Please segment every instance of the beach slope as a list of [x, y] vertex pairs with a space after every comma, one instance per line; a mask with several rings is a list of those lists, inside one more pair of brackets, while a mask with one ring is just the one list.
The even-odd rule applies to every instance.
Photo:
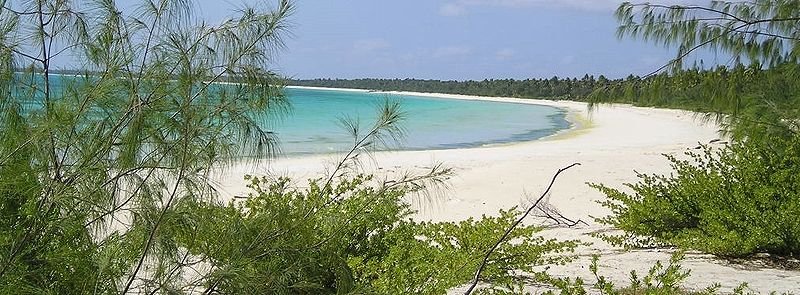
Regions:
[[[566, 109], [574, 128], [536, 141], [463, 149], [387, 152], [374, 153], [373, 160], [364, 161], [364, 171], [382, 176], [405, 171], [420, 171], [438, 162], [454, 169], [456, 174], [449, 182], [449, 189], [435, 193], [432, 198], [410, 198], [419, 212], [415, 219], [442, 221], [452, 221], [493, 214], [513, 206], [526, 206], [530, 200], [543, 192], [551, 177], [558, 169], [576, 162], [582, 164], [563, 173], [552, 189], [549, 202], [570, 218], [586, 221], [588, 226], [546, 230], [543, 235], [565, 239], [576, 238], [592, 242], [591, 246], [579, 249], [580, 259], [571, 265], [552, 269], [559, 275], [584, 277], [591, 283], [588, 267], [590, 254], [601, 254], [601, 273], [617, 282], [626, 282], [631, 269], [643, 274], [657, 260], [669, 259], [669, 250], [649, 250], [621, 251], [588, 236], [591, 232], [611, 230], [593, 222], [591, 218], [607, 215], [607, 211], [596, 202], [605, 197], [586, 183], [601, 183], [614, 187], [622, 187], [623, 182], [637, 182], [636, 173], [670, 173], [669, 163], [663, 154], [678, 156], [719, 138], [717, 125], [701, 121], [696, 114], [684, 111], [635, 107], [622, 105], [603, 105], [589, 112], [586, 104], [579, 102], [477, 97], [457, 95], [390, 92], [405, 95], [432, 96], [459, 99], [475, 99], [548, 105]], [[707, 255], [689, 253], [683, 265], [693, 272], [687, 282], [689, 287], [700, 288], [715, 282], [721, 283], [724, 290], [730, 290], [745, 281], [755, 292], [792, 291], [800, 284], [800, 273], [731, 264]], [[257, 164], [244, 164], [236, 166], [219, 176], [220, 189], [224, 195], [244, 195], [247, 191], [241, 176], [247, 174], [291, 177], [301, 186], [307, 178], [321, 177], [338, 155], [314, 155], [279, 159]]]

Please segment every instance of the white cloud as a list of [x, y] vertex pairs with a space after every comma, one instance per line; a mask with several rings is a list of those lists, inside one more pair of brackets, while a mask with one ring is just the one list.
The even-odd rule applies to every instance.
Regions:
[[[463, 15], [467, 13], [467, 8], [471, 6], [492, 6], [516, 8], [525, 7], [550, 7], [576, 9], [594, 11], [612, 11], [625, 1], [619, 0], [457, 0], [446, 4], [441, 7], [440, 12], [442, 15], [453, 16]], [[668, 5], [683, 4], [701, 4], [705, 1], [695, 0], [655, 0], [651, 2]], [[635, 3], [642, 2], [647, 2], [647, 0], [631, 1]], [[452, 10], [450, 14], [442, 13], [446, 10]]]
[[489, 5], [511, 7], [538, 6], [539, 7], [559, 7], [574, 8], [586, 10], [610, 10], [615, 8], [624, 1], [617, 0], [462, 0], [471, 3], [471, 5]]
[[464, 56], [470, 54], [472, 50], [468, 47], [458, 46], [446, 46], [444, 47], [440, 47], [435, 50], [433, 56], [437, 58], [444, 58]]
[[575, 56], [569, 55], [568, 55], [561, 58], [560, 63], [563, 65], [569, 65], [574, 63], [575, 61]]
[[639, 58], [639, 62], [644, 65], [649, 67], [653, 67], [668, 62], [668, 61], [663, 58], [661, 58], [649, 55], [644, 55], [646, 56], [642, 56]]
[[383, 39], [361, 39], [363, 40], [358, 40], [354, 42], [353, 47], [354, 51], [361, 53], [366, 53], [373, 52], [385, 49], [391, 47], [391, 44], [387, 41]]
[[442, 5], [439, 10], [439, 14], [445, 16], [460, 16], [465, 14], [466, 12], [466, 8], [462, 5], [454, 3], [447, 3], [443, 5]]
[[495, 54], [496, 59], [499, 60], [503, 61], [508, 60], [512, 58], [516, 55], [516, 51], [513, 49], [509, 48], [505, 48], [497, 51]]

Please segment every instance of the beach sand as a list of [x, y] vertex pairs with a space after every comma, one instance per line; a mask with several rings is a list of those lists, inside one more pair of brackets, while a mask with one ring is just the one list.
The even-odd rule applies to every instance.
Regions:
[[[579, 260], [569, 265], [551, 268], [551, 273], [561, 276], [582, 276], [590, 285], [594, 279], [588, 269], [591, 254], [601, 254], [600, 273], [618, 284], [626, 282], [632, 269], [643, 275], [658, 260], [668, 262], [671, 249], [657, 249], [624, 251], [587, 236], [591, 232], [612, 230], [594, 223], [592, 218], [606, 215], [608, 211], [595, 202], [604, 199], [603, 195], [586, 183], [602, 183], [620, 189], [625, 182], [637, 182], [636, 173], [670, 173], [669, 163], [662, 154], [679, 156], [703, 143], [719, 138], [717, 125], [702, 122], [695, 114], [683, 111], [635, 107], [623, 105], [603, 105], [590, 112], [583, 102], [478, 97], [458, 95], [391, 92], [396, 94], [464, 99], [475, 99], [547, 105], [567, 109], [573, 129], [540, 140], [476, 148], [420, 151], [378, 152], [363, 167], [365, 172], [383, 175], [406, 171], [418, 172], [438, 162], [453, 168], [456, 174], [448, 183], [449, 189], [437, 192], [431, 197], [413, 197], [409, 199], [419, 211], [415, 219], [441, 221], [453, 221], [495, 214], [501, 209], [529, 204], [529, 200], [542, 194], [556, 170], [576, 162], [582, 164], [562, 173], [552, 189], [549, 202], [568, 217], [585, 221], [590, 225], [544, 230], [543, 236], [589, 241], [594, 244], [578, 249]], [[713, 283], [721, 283], [723, 291], [728, 291], [746, 281], [752, 290], [763, 293], [771, 291], [786, 292], [800, 290], [800, 272], [779, 270], [731, 264], [704, 254], [689, 253], [682, 265], [693, 274], [686, 282], [687, 287], [694, 289], [707, 287]], [[289, 176], [301, 187], [308, 178], [320, 177], [343, 155], [314, 155], [282, 158], [266, 162], [237, 165], [216, 177], [223, 195], [247, 195], [242, 176], [246, 174], [256, 175]]]

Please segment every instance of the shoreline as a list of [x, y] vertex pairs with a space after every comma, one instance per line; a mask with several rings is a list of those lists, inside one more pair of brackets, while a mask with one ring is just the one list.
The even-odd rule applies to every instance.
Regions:
[[[600, 183], [624, 190], [623, 183], [638, 182], [637, 173], [670, 174], [670, 164], [663, 155], [681, 157], [700, 143], [708, 143], [720, 137], [714, 124], [696, 120], [694, 113], [678, 110], [636, 107], [625, 105], [601, 105], [589, 113], [585, 103], [566, 101], [550, 101], [507, 98], [475, 97], [458, 95], [400, 92], [396, 94], [545, 104], [566, 109], [575, 115], [570, 122], [578, 122], [570, 131], [535, 140], [488, 146], [439, 150], [384, 151], [372, 154], [371, 160], [363, 163], [362, 172], [375, 175], [379, 179], [409, 172], [420, 172], [437, 163], [441, 163], [454, 170], [455, 176], [448, 181], [449, 189], [433, 192], [432, 197], [411, 196], [407, 199], [418, 212], [413, 219], [423, 221], [455, 221], [495, 214], [501, 209], [529, 204], [531, 197], [541, 193], [556, 170], [576, 162], [583, 164], [564, 172], [554, 184], [548, 202], [567, 217], [588, 222], [588, 226], [548, 229], [540, 233], [545, 238], [574, 239], [593, 243], [577, 250], [578, 260], [567, 265], [551, 267], [551, 273], [567, 277], [582, 276], [590, 285], [594, 276], [587, 270], [592, 254], [601, 254], [600, 273], [616, 284], [627, 283], [631, 269], [642, 275], [657, 261], [667, 262], [670, 256], [670, 249], [653, 249], [625, 251], [591, 237], [590, 233], [613, 230], [595, 223], [593, 218], [607, 215], [609, 211], [596, 203], [606, 198], [600, 192], [589, 187], [586, 183]], [[729, 292], [745, 281], [755, 291], [763, 293], [794, 291], [800, 284], [800, 272], [771, 269], [748, 269], [705, 254], [688, 253], [681, 265], [693, 273], [684, 284], [689, 289], [704, 288], [715, 282], [721, 283], [721, 291]], [[247, 191], [242, 176], [246, 174], [261, 176], [289, 176], [296, 187], [304, 188], [307, 179], [320, 177], [338, 159], [338, 155], [305, 155], [237, 165], [217, 177], [222, 195], [245, 195]]]
[[[387, 91], [341, 88], [305, 86], [284, 86], [290, 89], [298, 89], [319, 90], [383, 94], [445, 99], [453, 99], [475, 101], [485, 101], [520, 104], [533, 105], [553, 107], [565, 111], [565, 119], [570, 125], [570, 127], [549, 135], [534, 139], [500, 143], [492, 143], [474, 147], [445, 148], [428, 150], [436, 150], [463, 149], [513, 145], [528, 142], [549, 140], [567, 138], [571, 136], [576, 136], [581, 133], [592, 127], [591, 120], [584, 116], [582, 112], [588, 108], [587, 104], [582, 102], [562, 100], [528, 99], [522, 98], [500, 97], [476, 96], [456, 94], [434, 93], [399, 91]], [[565, 102], [576, 104], [574, 105], [565, 105], [560, 103]], [[414, 150], [402, 150], [402, 149], [394, 152]], [[305, 156], [313, 155], [312, 153]]]

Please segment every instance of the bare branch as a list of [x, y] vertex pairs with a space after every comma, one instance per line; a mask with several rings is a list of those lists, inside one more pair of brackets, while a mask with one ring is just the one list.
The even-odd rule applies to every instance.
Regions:
[[545, 220], [549, 222], [548, 227], [565, 227], [570, 228], [579, 225], [579, 224], [588, 225], [587, 223], [580, 219], [574, 220], [563, 215], [558, 209], [548, 202], [544, 201], [536, 206], [536, 212], [535, 216]]
[[464, 294], [467, 295], [471, 294], [479, 281], [482, 273], [489, 261], [491, 255], [504, 241], [519, 224], [526, 218], [549, 193], [558, 176], [563, 172], [575, 166], [582, 165], [579, 163], [574, 163], [570, 165], [560, 169], [555, 173], [544, 193], [538, 198], [534, 204], [527, 209], [524, 214], [519, 217], [504, 233], [498, 240], [486, 253], [474, 276], [473, 280], [470, 286]]

